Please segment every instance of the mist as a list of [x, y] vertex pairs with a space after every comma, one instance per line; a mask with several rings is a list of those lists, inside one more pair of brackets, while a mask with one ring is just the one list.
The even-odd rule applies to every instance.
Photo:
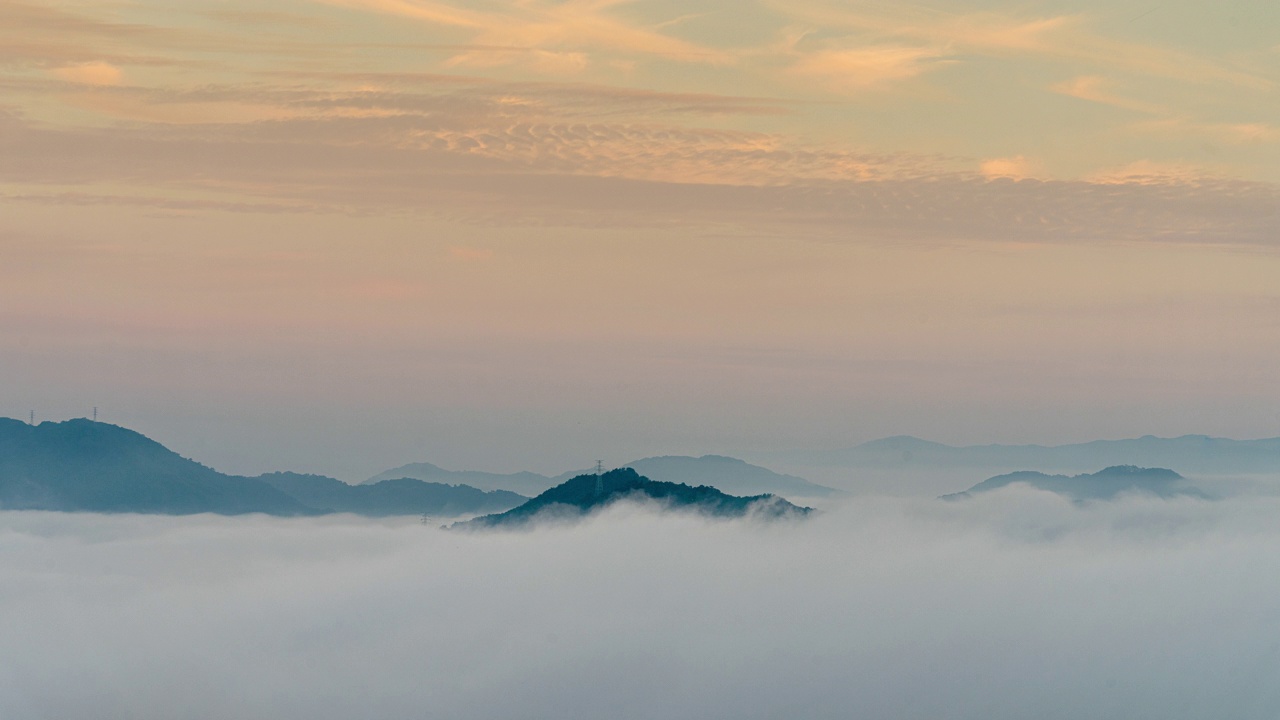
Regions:
[[1011, 487], [964, 503], [858, 496], [805, 522], [712, 521], [633, 505], [617, 506], [584, 522], [515, 533], [453, 533], [410, 520], [374, 521], [347, 516], [302, 519], [0, 513], [0, 716], [16, 718], [924, 718], [1272, 718], [1280, 711], [1280, 498], [1241, 494], [1221, 501], [1130, 499], [1077, 506], [1047, 493]]

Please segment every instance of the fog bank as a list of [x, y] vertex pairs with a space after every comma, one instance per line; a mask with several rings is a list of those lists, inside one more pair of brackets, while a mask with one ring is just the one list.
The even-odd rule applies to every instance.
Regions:
[[805, 523], [714, 522], [620, 506], [583, 524], [518, 533], [453, 533], [411, 522], [336, 517], [297, 519], [0, 513], [0, 716], [16, 718], [780, 718], [1272, 718], [1280, 711], [1280, 499], [1257, 497], [1221, 501], [1136, 499], [1079, 507], [1047, 494], [1012, 487], [962, 504], [861, 497]]

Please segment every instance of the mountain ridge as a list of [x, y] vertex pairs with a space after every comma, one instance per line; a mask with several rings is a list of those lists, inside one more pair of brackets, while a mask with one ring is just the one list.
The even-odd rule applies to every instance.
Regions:
[[430, 482], [449, 484], [459, 483], [487, 491], [502, 490], [532, 497], [554, 482], [549, 477], [528, 471], [522, 471], [514, 473], [493, 473], [471, 470], [449, 470], [428, 462], [416, 462], [403, 465], [381, 472], [363, 481], [358, 485], [367, 485], [392, 479], [409, 478]]
[[1108, 439], [1054, 445], [998, 443], [954, 446], [910, 436], [896, 436], [874, 440], [843, 449], [815, 451], [789, 451], [761, 455], [768, 458], [805, 467], [834, 467], [897, 470], [940, 467], [975, 467], [1001, 469], [1035, 468], [1046, 471], [1082, 471], [1100, 467], [1127, 465], [1154, 467], [1176, 467], [1186, 472], [1242, 474], [1280, 471], [1280, 437], [1244, 440], [1189, 434], [1175, 437], [1142, 436], [1134, 438]]
[[[646, 457], [618, 466], [635, 468], [640, 474], [654, 480], [695, 486], [710, 485], [728, 493], [747, 494], [773, 494], [823, 499], [840, 493], [836, 490], [793, 475], [783, 474], [737, 458], [709, 454], [700, 456], [667, 455]], [[527, 471], [515, 473], [490, 473], [468, 470], [447, 470], [427, 461], [399, 466], [373, 476], [364, 483], [399, 477], [409, 477], [432, 482], [464, 481], [468, 484], [485, 490], [504, 489], [522, 494], [535, 495], [582, 474], [591, 474], [585, 469], [568, 471], [555, 476], [547, 476]]]
[[1108, 467], [1096, 472], [1070, 476], [1058, 474], [1052, 475], [1036, 471], [1019, 471], [991, 477], [962, 492], [943, 495], [939, 499], [953, 501], [967, 499], [979, 494], [993, 491], [1017, 484], [1023, 484], [1067, 497], [1076, 502], [1092, 500], [1111, 500], [1123, 494], [1145, 494], [1168, 499], [1181, 496], [1208, 499], [1208, 495], [1186, 483], [1186, 478], [1174, 471], [1164, 468], [1146, 468], [1129, 465]]
[[530, 498], [512, 492], [497, 490], [488, 492], [466, 485], [452, 485], [426, 482], [410, 478], [391, 479], [372, 484], [351, 485], [327, 476], [286, 472], [275, 472], [254, 477], [318, 510], [339, 513], [352, 513], [372, 517], [424, 514], [445, 516], [495, 512], [516, 506]]
[[316, 512], [271, 485], [249, 478], [226, 475], [178, 454], [142, 434], [123, 427], [80, 419], [31, 425], [12, 420], [0, 424], [0, 508], [182, 514], [205, 512], [232, 514], [261, 512], [278, 515], [308, 515]]
[[252, 477], [225, 474], [176, 453], [156, 441], [129, 428], [83, 419], [33, 424], [0, 417], [0, 509], [185, 515], [203, 513], [230, 515], [261, 513], [280, 516], [306, 516], [345, 511], [374, 516], [451, 512], [467, 514], [517, 506], [526, 497], [427, 484], [412, 480], [359, 489], [329, 477], [280, 472]]
[[729, 495], [711, 486], [694, 486], [650, 480], [629, 467], [622, 467], [600, 474], [582, 474], [551, 488], [525, 503], [506, 512], [483, 516], [450, 525], [449, 529], [525, 528], [546, 517], [559, 519], [580, 518], [598, 509], [623, 501], [637, 499], [653, 500], [663, 503], [669, 509], [687, 509], [713, 517], [742, 517], [755, 511], [767, 518], [802, 517], [812, 513], [812, 508], [796, 506], [775, 495], [763, 495], [747, 497]]

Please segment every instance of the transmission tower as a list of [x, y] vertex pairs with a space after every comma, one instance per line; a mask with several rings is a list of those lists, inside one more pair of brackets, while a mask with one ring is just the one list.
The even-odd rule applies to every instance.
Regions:
[[93, 411], [93, 422], [97, 422], [98, 413], [98, 409], [97, 406], [94, 406]]
[[595, 492], [597, 496], [603, 494], [603, 484], [602, 475], [603, 471], [602, 466], [602, 461], [598, 460], [596, 464], [595, 473], [596, 477]]
[[29, 419], [29, 423], [30, 425], [34, 425], [34, 410], [30, 411]]

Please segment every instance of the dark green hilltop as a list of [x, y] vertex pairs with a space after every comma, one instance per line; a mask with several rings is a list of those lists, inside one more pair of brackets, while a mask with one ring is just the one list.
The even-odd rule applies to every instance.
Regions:
[[941, 496], [942, 500], [961, 500], [1019, 483], [1058, 494], [1077, 502], [1093, 500], [1111, 500], [1125, 494], [1142, 494], [1165, 498], [1182, 496], [1204, 498], [1209, 497], [1200, 490], [1188, 484], [1185, 478], [1173, 470], [1161, 468], [1145, 468], [1127, 465], [1109, 467], [1092, 474], [1066, 475], [1052, 475], [1031, 471], [1021, 471], [992, 477], [963, 492]]
[[485, 492], [472, 487], [401, 478], [356, 487], [325, 476], [275, 473], [254, 477], [228, 475], [181, 456], [137, 432], [113, 425], [80, 419], [34, 425], [0, 417], [0, 509], [165, 514], [180, 515], [202, 513], [231, 515], [257, 513], [281, 516], [303, 516], [341, 512], [372, 516], [411, 515], [421, 514], [455, 516], [505, 510], [523, 502], [527, 497], [505, 491]]
[[682, 509], [713, 517], [736, 518], [750, 515], [768, 519], [795, 518], [804, 517], [812, 512], [811, 508], [797, 506], [775, 495], [731, 496], [711, 486], [698, 486], [649, 480], [628, 466], [599, 474], [582, 474], [544, 492], [520, 506], [507, 511], [453, 524], [450, 529], [494, 529], [525, 528], [542, 519], [575, 519], [617, 502], [630, 500], [655, 501], [670, 509]]
[[227, 475], [180, 456], [145, 436], [118, 426], [84, 420], [42, 423], [34, 426], [12, 419], [0, 419], [0, 507], [7, 509], [182, 514], [204, 513], [235, 514], [258, 512], [276, 515], [305, 515], [317, 512], [284, 492], [258, 480]]

